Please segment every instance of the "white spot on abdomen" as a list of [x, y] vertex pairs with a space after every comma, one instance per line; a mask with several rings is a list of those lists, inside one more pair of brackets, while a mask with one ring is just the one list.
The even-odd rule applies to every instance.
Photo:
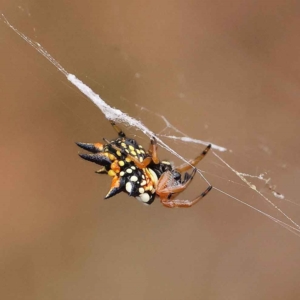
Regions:
[[150, 199], [150, 197], [148, 193], [142, 193], [144, 194], [140, 194], [139, 197], [140, 198], [142, 202], [148, 202]]
[[125, 186], [127, 192], [130, 193], [131, 193], [132, 189], [132, 184], [129, 182], [127, 182], [126, 184], [126, 188]]
[[138, 179], [138, 177], [134, 175], [135, 176], [131, 176], [130, 180], [134, 182], [136, 182]]

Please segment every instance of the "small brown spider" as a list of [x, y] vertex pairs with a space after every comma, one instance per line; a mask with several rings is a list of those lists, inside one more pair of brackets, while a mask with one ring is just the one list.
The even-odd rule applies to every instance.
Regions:
[[[204, 192], [192, 200], [183, 200], [175, 199], [179, 194], [187, 188], [194, 176], [197, 170], [195, 167], [204, 157], [210, 149], [212, 145], [208, 145], [200, 155], [186, 163], [174, 168], [169, 161], [160, 161], [157, 155], [157, 142], [154, 136], [152, 139], [148, 151], [147, 151], [133, 139], [127, 138], [123, 131], [111, 120], [111, 124], [118, 134], [118, 138], [111, 141], [104, 139], [105, 144], [99, 143], [77, 143], [78, 146], [90, 152], [89, 154], [78, 154], [84, 159], [93, 162], [103, 167], [95, 173], [106, 174], [113, 177], [111, 187], [105, 198], [109, 198], [123, 191], [129, 195], [135, 197], [140, 201], [146, 204], [151, 204], [154, 200], [156, 195], [160, 197], [161, 203], [166, 207], [172, 208], [175, 207], [190, 207], [195, 204], [207, 194], [213, 188], [210, 184]], [[183, 172], [187, 171], [193, 167], [192, 174], [185, 173], [182, 177]]]

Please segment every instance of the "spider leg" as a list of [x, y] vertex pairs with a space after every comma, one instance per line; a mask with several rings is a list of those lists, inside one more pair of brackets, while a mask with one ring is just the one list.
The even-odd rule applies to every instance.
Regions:
[[115, 122], [111, 120], [110, 123], [117, 133], [118, 133], [119, 137], [123, 137], [125, 138], [126, 136], [124, 132], [117, 126]]
[[177, 171], [181, 173], [190, 169], [191, 168], [196, 166], [204, 157], [207, 154], [211, 147], [211, 144], [209, 144], [204, 150], [201, 154], [194, 159], [190, 160], [189, 163], [185, 163], [177, 167], [176, 168]]
[[153, 136], [151, 139], [151, 141], [149, 147], [148, 152], [151, 156], [152, 157], [152, 161], [156, 164], [159, 164], [160, 161], [157, 155], [157, 141], [155, 137]]
[[184, 200], [178, 199], [170, 200], [167, 198], [161, 198], [161, 203], [166, 207], [171, 208], [178, 207], [183, 208], [187, 208], [192, 206], [195, 204], [205, 196], [207, 195], [212, 188], [212, 187], [210, 184], [207, 189], [199, 195], [199, 196], [192, 200]]

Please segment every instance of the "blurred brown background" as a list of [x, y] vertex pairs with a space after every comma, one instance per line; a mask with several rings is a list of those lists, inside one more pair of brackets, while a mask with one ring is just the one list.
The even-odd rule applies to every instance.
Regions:
[[[102, 137], [115, 138], [114, 132], [99, 110], [83, 96], [44, 58], [1, 22], [0, 26], [1, 58], [1, 130], [0, 159], [1, 166], [0, 203], [0, 299], [90, 299], [300, 299], [300, 238], [259, 213], [214, 190], [201, 202], [191, 209], [165, 209], [157, 200], [149, 208], [123, 194], [106, 201], [102, 200], [110, 185], [110, 178], [92, 173], [97, 167], [78, 158], [74, 141], [101, 141]], [[265, 1], [182, 1], [56, 1], [6, 1], [1, 4], [0, 10], [15, 27], [40, 44], [71, 73], [81, 79], [110, 104], [141, 120], [156, 133], [165, 128], [163, 120], [154, 113], [162, 114], [175, 126], [189, 136], [221, 145], [233, 151], [219, 154], [238, 171], [255, 175], [266, 172], [279, 192], [285, 195], [285, 200], [276, 199], [261, 181], [249, 178], [259, 190], [296, 221], [300, 223], [299, 192], [300, 158], [299, 153], [300, 97], [300, 2], [291, 0]], [[214, 186], [283, 221], [287, 221], [210, 153], [199, 166]], [[205, 146], [167, 141], [174, 149], [187, 158], [195, 157]], [[191, 198], [207, 187], [199, 176], [182, 197]], [[147, 147], [148, 139], [132, 129], [127, 130]], [[161, 149], [160, 156], [180, 162]], [[139, 106], [145, 107], [151, 111], [141, 110]]]

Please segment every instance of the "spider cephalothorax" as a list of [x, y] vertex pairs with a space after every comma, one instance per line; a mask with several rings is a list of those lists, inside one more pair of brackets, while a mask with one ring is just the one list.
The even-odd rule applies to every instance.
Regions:
[[[111, 124], [117, 132], [119, 136], [116, 140], [109, 141], [104, 138], [105, 144], [99, 143], [77, 143], [78, 146], [92, 153], [86, 154], [79, 154], [82, 158], [93, 162], [103, 167], [95, 173], [106, 174], [113, 177], [111, 187], [105, 198], [109, 198], [123, 191], [146, 204], [152, 204], [156, 195], [160, 197], [162, 204], [167, 207], [190, 207], [201, 199], [212, 189], [211, 185], [200, 195], [193, 200], [176, 200], [175, 197], [186, 188], [193, 178], [196, 172], [195, 166], [206, 154], [212, 145], [207, 146], [205, 150], [196, 158], [176, 168], [175, 169], [169, 161], [160, 161], [157, 156], [157, 144], [154, 136], [151, 140], [150, 147], [147, 151], [133, 139], [127, 138], [123, 131], [111, 120]], [[182, 177], [182, 172], [189, 170], [193, 168], [192, 174], [185, 173]]]

